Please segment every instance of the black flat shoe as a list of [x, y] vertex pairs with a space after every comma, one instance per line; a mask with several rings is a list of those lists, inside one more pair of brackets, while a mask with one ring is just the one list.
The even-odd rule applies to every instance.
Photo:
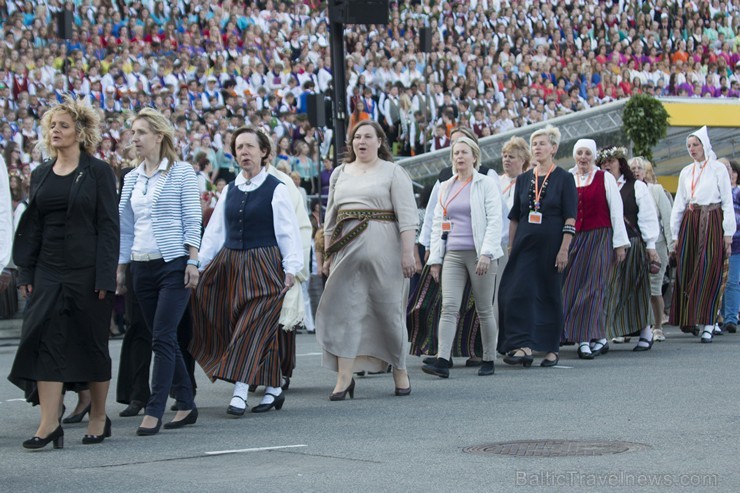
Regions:
[[284, 377], [283, 380], [283, 384], [281, 385], [281, 389], [284, 391], [288, 390], [290, 386], [291, 380], [290, 382], [290, 378], [286, 377]]
[[269, 411], [273, 406], [276, 410], [280, 410], [283, 406], [285, 399], [285, 394], [281, 392], [280, 394], [276, 396], [270, 393], [265, 394], [273, 396], [273, 401], [268, 404], [260, 404], [251, 409], [253, 413], [263, 413]]
[[[520, 350], [514, 350], [506, 354], [503, 360], [506, 364], [513, 365], [518, 365], [520, 364], [524, 367], [530, 367], [533, 362], [533, 357], [531, 354], [527, 355], [527, 354]], [[517, 351], [521, 351], [523, 354], [519, 356], [514, 355]]]
[[593, 353], [589, 352], [583, 352], [579, 346], [577, 353], [580, 359], [588, 360], [592, 360], [595, 358], [594, 357]]
[[[436, 364], [435, 363], [437, 358], [435, 357], [427, 357], [422, 360], [423, 364], [432, 365]], [[453, 361], [451, 357], [448, 361], [448, 368], [453, 368]]]
[[[701, 335], [700, 342], [703, 343], [712, 343], [713, 339], [713, 335], [712, 331], [703, 330]], [[704, 337], [705, 334], [708, 334], [708, 337]]]
[[140, 413], [143, 408], [143, 405], [137, 401], [131, 401], [125, 409], [119, 413], [119, 417], [131, 417], [136, 416]]
[[82, 439], [82, 444], [97, 444], [103, 442], [105, 438], [111, 437], [111, 420], [106, 415], [106, 419], [104, 429], [104, 433], [101, 435], [90, 435], [86, 434]]
[[465, 366], [468, 367], [480, 367], [483, 363], [484, 362], [480, 359], [474, 359], [470, 358], [466, 360]]
[[350, 385], [343, 391], [330, 394], [329, 401], [337, 401], [344, 400], [348, 393], [351, 400], [354, 396], [355, 382], [352, 378]]
[[[652, 339], [648, 341], [647, 339], [640, 337], [639, 339], [638, 345], [633, 348], [633, 351], [636, 352], [649, 351], [652, 347], [655, 339], [653, 337]], [[642, 342], [648, 344], [648, 346], [641, 346], [640, 347], [639, 342]]]
[[176, 429], [181, 428], [187, 425], [195, 424], [197, 420], [198, 416], [198, 408], [193, 408], [189, 414], [184, 418], [177, 421], [172, 421], [163, 425], [164, 429]]
[[728, 323], [724, 325], [724, 330], [729, 333], [735, 334], [737, 332], [737, 328], [736, 324], [732, 323]]
[[45, 447], [48, 443], [53, 442], [53, 449], [63, 449], [64, 433], [62, 427], [58, 426], [54, 431], [44, 438], [35, 436], [30, 439], [23, 442], [22, 446], [27, 449], [37, 450]]
[[607, 343], [603, 345], [598, 349], [592, 350], [592, 353], [594, 357], [596, 357], [602, 355], [606, 355], [609, 351], [609, 346], [608, 341]]
[[494, 365], [494, 361], [482, 361], [478, 373], [479, 376], [489, 376], [494, 374], [495, 370]]
[[149, 436], [156, 435], [160, 431], [161, 423], [162, 425], [161, 419], [158, 419], [155, 427], [150, 428], [142, 427], [138, 427], [136, 433], [139, 436]]
[[84, 416], [88, 414], [91, 408], [91, 404], [88, 404], [80, 413], [66, 417], [62, 421], [63, 424], [69, 424], [80, 423], [84, 417]]
[[241, 399], [244, 403], [245, 406], [242, 408], [230, 405], [228, 407], [226, 412], [230, 415], [239, 416], [243, 416], [247, 408], [247, 401], [239, 396], [232, 396], [232, 399], [235, 398]]
[[449, 365], [448, 361], [442, 358], [436, 358], [434, 364], [427, 364], [423, 365], [421, 369], [425, 373], [437, 376], [441, 378], [449, 378]]
[[411, 391], [411, 387], [409, 386], [408, 388], [404, 388], [404, 389], [396, 387], [395, 390], [395, 396], [406, 396], [410, 395]]
[[552, 360], [546, 358], [541, 361], [540, 366], [543, 367], [553, 367], [557, 365], [559, 361], [559, 356], [560, 355], [556, 354], [556, 359]]

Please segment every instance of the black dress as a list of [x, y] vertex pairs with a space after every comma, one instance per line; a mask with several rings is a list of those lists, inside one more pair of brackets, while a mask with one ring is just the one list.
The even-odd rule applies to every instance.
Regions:
[[[529, 224], [529, 215], [533, 195], [533, 170], [529, 170], [517, 178], [513, 205], [508, 218], [518, 224], [508, 263], [502, 275], [499, 291], [499, 321], [500, 325], [498, 352], [503, 353], [524, 347], [543, 352], [558, 352], [563, 323], [562, 292], [562, 276], [555, 267], [556, 258], [562, 242], [562, 230], [567, 218], [576, 218], [578, 197], [573, 176], [565, 170], [556, 167], [547, 180], [546, 186], [541, 195], [541, 211], [543, 215], [541, 224]], [[537, 182], [541, 187], [543, 177]]]
[[[27, 305], [20, 342], [9, 380], [25, 390], [27, 398], [34, 400], [33, 392], [37, 381], [63, 382], [68, 384], [111, 380], [111, 362], [108, 350], [108, 339], [113, 297], [110, 293], [102, 302], [96, 292], [96, 267], [69, 267], [66, 240], [71, 236], [68, 232], [70, 196], [74, 181], [80, 179], [81, 173], [75, 172], [65, 176], [58, 176], [51, 169], [45, 177], [36, 194], [30, 211], [37, 225], [33, 228], [40, 236], [40, 246], [33, 271], [32, 292]], [[94, 210], [98, 204], [92, 203], [87, 205]]]

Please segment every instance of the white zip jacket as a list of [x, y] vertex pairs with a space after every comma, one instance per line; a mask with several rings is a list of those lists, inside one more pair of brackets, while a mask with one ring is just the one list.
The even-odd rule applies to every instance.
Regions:
[[[477, 256], [492, 254], [494, 260], [504, 255], [501, 248], [502, 208], [502, 199], [501, 194], [492, 178], [481, 174], [476, 171], [473, 176], [470, 193], [472, 233]], [[439, 199], [435, 207], [431, 238], [431, 250], [428, 264], [442, 264], [445, 252], [445, 246], [441, 236], [441, 226], [443, 211]], [[458, 175], [454, 176], [440, 185], [440, 196], [443, 202], [447, 199], [451, 185]]]

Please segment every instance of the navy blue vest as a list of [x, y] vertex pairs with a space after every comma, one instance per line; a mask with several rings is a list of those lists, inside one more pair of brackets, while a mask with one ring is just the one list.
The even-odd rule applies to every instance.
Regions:
[[272, 201], [275, 188], [282, 183], [272, 175], [267, 175], [266, 179], [262, 185], [250, 192], [243, 192], [231, 182], [229, 186], [225, 207], [226, 239], [223, 247], [234, 250], [245, 250], [268, 247], [277, 246], [277, 242], [274, 229], [273, 218]]

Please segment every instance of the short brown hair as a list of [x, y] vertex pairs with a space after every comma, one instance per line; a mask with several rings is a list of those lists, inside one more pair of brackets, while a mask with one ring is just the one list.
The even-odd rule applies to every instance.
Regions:
[[266, 154], [262, 157], [261, 166], [264, 167], [270, 162], [272, 151], [272, 146], [270, 138], [260, 129], [250, 126], [242, 126], [233, 132], [231, 140], [231, 152], [236, 160], [236, 141], [238, 136], [242, 134], [249, 133], [253, 134], [256, 136], [260, 150]]

